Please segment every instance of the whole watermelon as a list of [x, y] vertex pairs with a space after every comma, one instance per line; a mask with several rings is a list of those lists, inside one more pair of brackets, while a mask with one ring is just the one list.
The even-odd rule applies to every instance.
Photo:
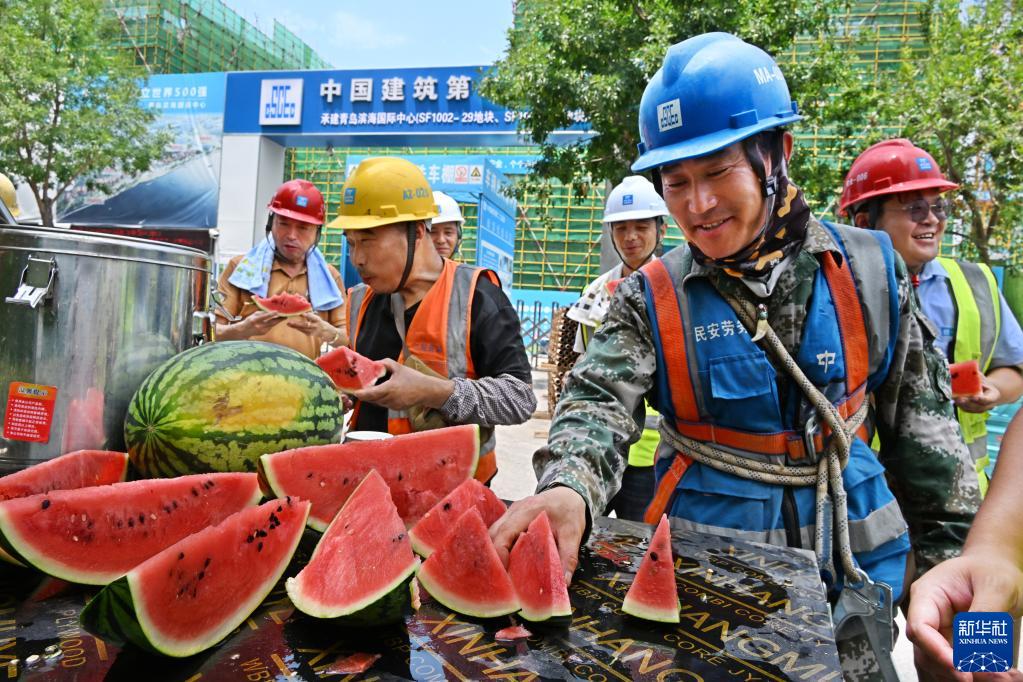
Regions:
[[164, 477], [207, 472], [255, 471], [259, 456], [296, 447], [339, 442], [342, 429], [342, 403], [329, 377], [312, 361], [296, 351], [275, 344], [253, 341], [229, 341], [197, 346], [166, 361], [148, 376], [130, 401], [124, 428], [126, 445], [133, 464], [143, 476]]

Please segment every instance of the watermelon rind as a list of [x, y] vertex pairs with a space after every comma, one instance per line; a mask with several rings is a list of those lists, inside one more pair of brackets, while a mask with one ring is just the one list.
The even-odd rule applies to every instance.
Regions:
[[[514, 588], [491, 540], [479, 511], [472, 506], [459, 517], [452, 531], [441, 546], [425, 561], [418, 574], [417, 579], [432, 598], [457, 613], [480, 618], [491, 618], [514, 613], [521, 609]], [[441, 583], [455, 582], [459, 578], [464, 578], [463, 585], [473, 585], [486, 589], [486, 596], [481, 591], [473, 597], [458, 593]]]
[[646, 620], [669, 623], [679, 623], [681, 607], [677, 590], [669, 523], [666, 515], [663, 515], [654, 532], [646, 552], [622, 604], [623, 613]]
[[338, 393], [329, 377], [309, 358], [285, 346], [257, 341], [226, 341], [194, 347], [168, 360], [147, 377], [131, 400], [124, 424], [124, 437], [132, 464], [146, 477], [169, 477], [197, 473], [241, 471], [255, 472], [260, 455], [305, 446], [339, 442], [342, 433], [343, 411]]
[[[0, 502], [0, 547], [18, 560], [47, 574], [77, 584], [106, 585], [125, 574], [130, 568], [190, 534], [222, 520], [241, 509], [258, 504], [262, 496], [255, 474], [235, 473], [231, 474], [206, 474], [167, 479], [144, 480], [68, 490], [61, 490]], [[98, 549], [88, 549], [90, 542], [97, 542]], [[124, 500], [130, 500], [134, 506], [127, 508]]]
[[[120, 644], [129, 643], [150, 652], [173, 657], [188, 657], [218, 644], [248, 618], [264, 600], [281, 578], [298, 546], [310, 506], [307, 502], [291, 500], [298, 507], [301, 521], [292, 521], [291, 536], [284, 543], [276, 565], [261, 582], [251, 587], [248, 597], [224, 607], [222, 620], [205, 632], [195, 632], [191, 638], [182, 640], [166, 635], [152, 619], [141, 595], [145, 593], [145, 580], [154, 578], [146, 575], [152, 565], [161, 566], [167, 558], [194, 553], [196, 545], [211, 539], [219, 547], [241, 528], [243, 533], [252, 527], [250, 518], [265, 511], [272, 512], [278, 501], [267, 502], [257, 510], [249, 509], [237, 513], [217, 524], [185, 538], [151, 558], [100, 591], [85, 607], [80, 616], [82, 627], [108, 641]], [[253, 562], [251, 549], [247, 554], [235, 547], [229, 546], [217, 563], [228, 562], [223, 571], [229, 575], [237, 575]]]
[[[408, 583], [419, 567], [419, 561], [412, 551], [404, 526], [390, 498], [388, 485], [374, 468], [368, 473], [342, 507], [324, 533], [307, 566], [296, 576], [286, 581], [286, 590], [296, 608], [308, 615], [323, 619], [345, 619], [352, 624], [372, 623], [374, 617], [396, 619], [409, 602], [410, 592]], [[336, 596], [336, 586], [348, 580], [346, 589], [354, 591], [351, 582], [389, 568], [395, 571], [390, 580], [342, 606], [329, 601], [330, 594], [317, 597], [314, 585], [310, 586], [310, 575], [325, 568], [328, 570]], [[355, 548], [356, 552], [376, 552], [383, 555], [379, 562], [360, 553], [341, 557], [342, 565], [330, 563], [339, 556], [323, 554], [342, 550], [347, 537], [352, 537], [360, 546]], [[381, 509], [370, 519], [361, 510], [368, 508], [370, 503], [383, 504], [386, 510]], [[397, 567], [386, 564], [396, 558], [395, 552], [407, 554], [407, 562], [403, 566], [399, 555]], [[371, 546], [374, 542], [381, 543], [379, 547]]]
[[489, 487], [470, 477], [430, 509], [409, 532], [413, 550], [424, 558], [428, 558], [444, 540], [454, 523], [467, 508], [475, 506], [480, 512], [485, 524], [489, 527], [499, 519], [507, 509], [505, 505]]
[[[259, 472], [269, 491], [277, 497], [291, 496], [312, 501], [313, 506], [308, 523], [315, 530], [324, 531], [359, 483], [371, 469], [376, 469], [387, 483], [399, 514], [406, 525], [412, 526], [433, 506], [474, 473], [479, 460], [479, 427], [475, 425], [458, 425], [381, 440], [307, 447], [264, 455], [260, 459]], [[438, 462], [452, 457], [451, 452], [457, 448], [468, 454], [466, 462], [450, 461], [451, 466], [458, 464], [458, 469], [445, 473], [441, 481], [436, 480], [445, 467], [438, 467]], [[438, 460], [429, 457], [427, 447], [436, 447]]]
[[[311, 303], [302, 296], [296, 294], [284, 293], [280, 293], [270, 297], [266, 297], [252, 296], [252, 303], [261, 311], [273, 313], [281, 317], [290, 317], [302, 315], [313, 310]], [[285, 310], [291, 306], [299, 306], [294, 310]]]

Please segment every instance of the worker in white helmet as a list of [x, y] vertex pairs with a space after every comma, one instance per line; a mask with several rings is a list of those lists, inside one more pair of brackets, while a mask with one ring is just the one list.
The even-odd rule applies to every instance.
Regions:
[[465, 221], [458, 204], [456, 200], [443, 192], [433, 191], [434, 201], [439, 210], [439, 215], [434, 220], [432, 226], [431, 237], [438, 254], [447, 259], [453, 259], [459, 248], [462, 238], [462, 227]]
[[[603, 218], [614, 248], [621, 262], [589, 284], [580, 297], [569, 309], [567, 316], [579, 323], [574, 348], [575, 352], [584, 352], [591, 336], [606, 315], [613, 291], [618, 282], [652, 260], [656, 259], [667, 229], [665, 221], [668, 212], [664, 201], [651, 182], [643, 176], [628, 176], [609, 192]], [[604, 514], [614, 513], [619, 518], [640, 521], [655, 491], [654, 455], [659, 439], [656, 410], [644, 403], [646, 411], [646, 426], [639, 440], [630, 449], [628, 463], [621, 488], [608, 504]]]

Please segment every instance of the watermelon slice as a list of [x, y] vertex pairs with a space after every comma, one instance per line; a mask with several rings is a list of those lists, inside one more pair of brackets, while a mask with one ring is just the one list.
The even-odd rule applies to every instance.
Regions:
[[950, 366], [952, 397], [971, 397], [982, 393], [982, 377], [977, 360], [972, 360], [951, 364]]
[[417, 578], [424, 588], [433, 598], [453, 611], [470, 616], [485, 618], [500, 616], [518, 611], [520, 607], [513, 585], [500, 559], [478, 510], [473, 506], [462, 514], [443, 543], [424, 563]]
[[661, 519], [655, 530], [646, 553], [623, 602], [622, 611], [630, 615], [647, 620], [672, 623], [679, 623], [680, 604], [676, 582], [669, 523], [666, 515], [662, 514]]
[[307, 501], [275, 500], [239, 511], [219, 523], [188, 536], [146, 560], [103, 589], [87, 604], [80, 617], [84, 627], [104, 639], [120, 643], [129, 642], [150, 651], [174, 657], [190, 656], [216, 644], [244, 622], [266, 597], [284, 572], [301, 539], [310, 505]]
[[371, 360], [346, 347], [341, 346], [319, 357], [315, 361], [330, 377], [338, 388], [345, 391], [360, 390], [367, 388], [373, 385], [388, 372], [383, 363]]
[[271, 297], [267, 298], [252, 295], [252, 302], [262, 311], [274, 313], [283, 317], [297, 316], [313, 310], [309, 301], [304, 296], [288, 293], [279, 293]]
[[172, 479], [144, 480], [70, 490], [61, 490], [0, 502], [0, 545], [17, 559], [50, 575], [75, 583], [105, 585], [120, 577], [140, 563], [186, 536], [222, 520], [243, 508], [257, 504], [261, 497], [256, 475], [248, 472], [185, 476]]
[[492, 490], [475, 479], [468, 479], [462, 483], [427, 512], [423, 517], [410, 531], [410, 535], [413, 549], [424, 558], [429, 557], [442, 542], [462, 513], [471, 507], [477, 508], [488, 528], [504, 514], [507, 508]]
[[508, 571], [521, 605], [521, 617], [530, 621], [545, 621], [550, 619], [571, 616], [572, 610], [563, 569], [547, 514], [544, 510], [531, 522], [526, 532], [519, 535], [511, 551]]
[[110, 484], [123, 481], [126, 473], [128, 458], [127, 453], [96, 450], [78, 450], [32, 466], [0, 478], [0, 501], [18, 498], [54, 490], [71, 489]]
[[[128, 453], [94, 450], [81, 450], [72, 452], [0, 478], [0, 501], [18, 498], [59, 489], [71, 489], [110, 484], [124, 480], [127, 468]], [[0, 560], [19, 566], [25, 565], [0, 548]]]
[[[360, 624], [382, 624], [387, 621], [400, 620], [403, 606], [409, 603], [410, 593], [407, 584], [419, 566], [404, 525], [392, 501], [388, 485], [376, 470], [371, 470], [341, 508], [320, 540], [307, 566], [296, 576], [287, 580], [286, 589], [296, 608], [309, 615], [319, 618], [355, 617]], [[393, 593], [400, 595], [398, 607], [387, 597]], [[386, 605], [386, 612], [377, 607]]]
[[309, 519], [310, 528], [324, 531], [357, 485], [373, 467], [387, 483], [400, 516], [407, 526], [413, 525], [434, 505], [474, 473], [479, 454], [477, 425], [460, 425], [393, 437], [389, 439], [307, 447], [261, 456], [260, 470], [269, 489], [278, 497], [290, 496], [310, 500], [313, 504]]

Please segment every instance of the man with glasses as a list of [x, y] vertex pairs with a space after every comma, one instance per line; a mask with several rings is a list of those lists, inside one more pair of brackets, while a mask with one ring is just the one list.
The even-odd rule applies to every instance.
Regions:
[[935, 160], [927, 152], [904, 139], [892, 139], [872, 145], [855, 160], [847, 176], [840, 204], [841, 213], [852, 215], [856, 226], [886, 231], [913, 277], [923, 312], [936, 328], [935, 346], [952, 362], [977, 360], [983, 374], [980, 394], [955, 398], [962, 434], [973, 456], [983, 494], [987, 487], [987, 415], [993, 407], [1017, 400], [1023, 392], [1023, 331], [998, 290], [997, 282], [987, 265], [938, 257], [939, 247], [946, 228], [948, 201], [941, 195], [959, 186], [945, 178]]

